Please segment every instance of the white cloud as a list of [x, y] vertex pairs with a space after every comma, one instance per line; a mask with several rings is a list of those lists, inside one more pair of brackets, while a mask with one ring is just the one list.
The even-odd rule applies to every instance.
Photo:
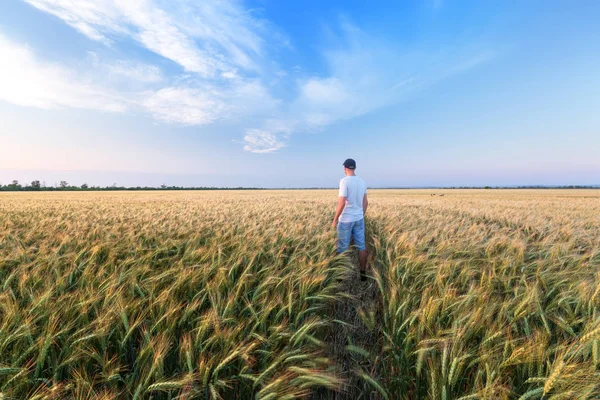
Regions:
[[279, 104], [257, 79], [244, 79], [233, 75], [216, 82], [187, 78], [177, 86], [164, 85], [162, 73], [157, 67], [120, 59], [110, 63], [101, 61], [97, 54], [91, 52], [85, 64], [72, 67], [42, 61], [28, 48], [12, 42], [0, 35], [0, 59], [5, 60], [0, 66], [0, 99], [17, 105], [44, 109], [70, 107], [117, 112], [142, 109], [159, 121], [188, 125], [203, 125], [225, 120], [234, 121], [244, 117], [266, 117], [275, 112]]
[[274, 112], [278, 103], [270, 94], [260, 79], [263, 65], [271, 64], [264, 61], [265, 42], [260, 35], [268, 30], [271, 41], [280, 39], [278, 34], [268, 27], [266, 22], [254, 18], [234, 0], [182, 0], [176, 1], [154, 0], [24, 0], [33, 6], [57, 17], [91, 39], [110, 45], [117, 41], [131, 39], [151, 51], [180, 65], [189, 74], [165, 77], [157, 67], [137, 63], [127, 60], [103, 63], [95, 52], [90, 55], [97, 73], [102, 72], [106, 80], [121, 90], [126, 90], [131, 101], [160, 121], [189, 125], [207, 124], [225, 120], [236, 120], [244, 116], [259, 117]]
[[199, 90], [184, 88], [180, 88], [169, 87], [160, 90], [152, 94], [142, 102], [144, 106], [156, 119], [168, 122], [173, 122], [190, 125], [206, 124], [215, 121], [226, 110], [227, 106], [223, 101]]
[[249, 129], [243, 139], [245, 143], [244, 150], [255, 153], [267, 153], [279, 150], [285, 146], [284, 142], [276, 132], [260, 130], [261, 129]]
[[221, 120], [234, 121], [244, 117], [250, 117], [265, 116], [275, 111], [278, 104], [258, 81], [244, 80], [228, 84], [214, 85], [196, 82], [188, 86], [172, 87], [167, 87], [147, 95], [143, 103], [144, 108], [153, 115], [155, 119], [167, 122], [189, 125], [200, 125], [212, 123]]
[[[102, 31], [124, 34], [128, 31], [123, 25], [119, 23], [119, 12], [116, 4], [112, 1], [100, 1], [96, 2], [92, 1], [66, 0], [23, 0], [37, 8], [54, 15], [63, 20], [68, 24], [93, 40], [99, 40], [108, 43], [109, 40]], [[105, 29], [98, 29], [101, 25]]]
[[306, 100], [314, 104], [320, 105], [339, 104], [345, 102], [348, 98], [349, 95], [343, 83], [336, 76], [324, 79], [312, 78], [305, 82], [301, 87], [301, 96]]
[[79, 62], [77, 67], [82, 73], [95, 76], [98, 79], [103, 79], [105, 83], [110, 82], [117, 86], [126, 87], [134, 85], [158, 83], [164, 80], [163, 72], [157, 66], [143, 63], [137, 61], [121, 59], [106, 61], [101, 58], [97, 52], [89, 51], [86, 58]]
[[196, 73], [209, 78], [220, 72], [228, 72], [238, 67], [251, 70], [257, 68], [257, 59], [262, 51], [263, 42], [258, 32], [265, 23], [252, 18], [234, 1], [204, 0], [200, 2], [193, 0], [170, 1], [136, 0], [24, 0], [34, 7], [54, 15], [91, 39], [108, 43], [119, 37], [130, 37], [151, 51], [177, 63], [187, 71]]
[[[200, 125], [229, 121], [248, 126], [243, 139], [245, 151], [265, 153], [280, 150], [294, 132], [318, 131], [338, 122], [358, 117], [405, 100], [408, 96], [454, 74], [461, 73], [491, 59], [492, 53], [456, 48], [420, 48], [416, 50], [374, 38], [352, 25], [342, 21], [342, 36], [322, 53], [328, 69], [321, 75], [307, 76], [302, 67], [297, 66], [285, 71], [268, 55], [273, 41], [284, 47], [287, 43], [267, 22], [253, 17], [235, 0], [23, 0], [33, 6], [57, 17], [90, 39], [107, 45], [111, 55], [118, 52], [119, 41], [133, 41], [146, 49], [179, 65], [185, 71], [168, 74], [156, 66], [140, 63], [123, 55], [120, 59], [104, 61], [95, 53], [91, 53], [86, 65], [72, 67], [41, 61], [29, 49], [15, 45], [0, 37], [0, 59], [9, 61], [0, 64], [0, 98], [19, 105], [44, 108], [69, 107], [115, 111], [142, 110], [158, 121], [187, 125]], [[272, 93], [295, 93], [284, 101]]]
[[161, 70], [155, 66], [132, 62], [123, 60], [120, 60], [112, 64], [107, 65], [108, 72], [113, 75], [140, 82], [153, 83], [160, 82], [163, 78]]
[[234, 74], [216, 81], [188, 78], [182, 78], [177, 86], [165, 80], [160, 69], [155, 66], [124, 60], [105, 62], [95, 53], [90, 52], [85, 60], [71, 67], [42, 61], [28, 47], [12, 42], [0, 35], [0, 59], [5, 60], [0, 66], [0, 99], [17, 105], [45, 109], [70, 107], [117, 112], [143, 110], [152, 115], [156, 120], [186, 125], [203, 125], [225, 120], [234, 121], [244, 117], [265, 117], [274, 112], [279, 104], [258, 80], [241, 78]]
[[[279, 125], [292, 126], [295, 131], [318, 131], [335, 123], [365, 115], [378, 109], [404, 101], [411, 95], [455, 74], [469, 70], [494, 57], [494, 53], [487, 51], [478, 51], [471, 48], [451, 48], [414, 50], [401, 48], [397, 45], [370, 36], [356, 27], [344, 22], [341, 27], [344, 33], [339, 44], [323, 52], [330, 73], [324, 77], [310, 77], [297, 82], [298, 96], [292, 101], [287, 110], [279, 115]], [[281, 146], [268, 146], [258, 147], [264, 152], [277, 150], [283, 146], [290, 134], [289, 130], [283, 132], [270, 119], [259, 129], [260, 137], [277, 138]], [[246, 150], [251, 151], [255, 148], [254, 136], [250, 135], [250, 140]], [[255, 128], [247, 131], [254, 132]]]
[[18, 45], [10, 41], [0, 34], [0, 95], [0, 99], [18, 105], [46, 109], [67, 107], [99, 110], [113, 112], [122, 112], [129, 108], [129, 101], [124, 97], [107, 89], [100, 85], [86, 80], [73, 71], [58, 64], [40, 61], [29, 48]]

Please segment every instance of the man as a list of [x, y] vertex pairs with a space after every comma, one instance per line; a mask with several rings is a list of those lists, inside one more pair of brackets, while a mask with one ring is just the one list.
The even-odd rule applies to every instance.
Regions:
[[339, 254], [349, 249], [351, 237], [359, 251], [359, 259], [361, 280], [366, 281], [367, 252], [365, 242], [365, 234], [364, 215], [367, 209], [368, 204], [366, 183], [355, 174], [356, 162], [352, 159], [347, 159], [343, 164], [346, 177], [340, 180], [339, 189], [339, 198], [334, 219], [332, 223], [332, 227], [337, 229], [337, 250]]

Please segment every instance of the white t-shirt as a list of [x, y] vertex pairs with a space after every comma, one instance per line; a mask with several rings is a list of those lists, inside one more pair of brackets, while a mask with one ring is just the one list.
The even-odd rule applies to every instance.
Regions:
[[339, 222], [345, 222], [343, 223], [359, 221], [364, 218], [363, 209], [363, 199], [367, 189], [365, 182], [359, 176], [347, 176], [340, 180], [339, 189], [339, 197], [346, 197], [346, 202], [344, 210], [339, 218]]

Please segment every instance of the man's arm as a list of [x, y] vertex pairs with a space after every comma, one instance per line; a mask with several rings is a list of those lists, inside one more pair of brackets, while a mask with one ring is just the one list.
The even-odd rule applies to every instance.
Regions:
[[347, 197], [339, 196], [338, 204], [336, 210], [336, 211], [332, 225], [334, 227], [336, 226], [339, 218], [343, 211], [345, 207]]
[[367, 209], [368, 205], [368, 199], [366, 191], [363, 197], [362, 208], [363, 206], [363, 214], [366, 214]]

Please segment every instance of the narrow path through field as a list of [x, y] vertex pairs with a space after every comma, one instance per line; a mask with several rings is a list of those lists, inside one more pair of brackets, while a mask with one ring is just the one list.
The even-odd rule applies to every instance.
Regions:
[[[332, 319], [340, 322], [334, 324], [328, 333], [325, 339], [328, 345], [329, 356], [335, 361], [346, 383], [340, 392], [324, 390], [317, 391], [310, 397], [315, 400], [330, 399], [340, 400], [345, 399], [380, 399], [372, 387], [360, 376], [361, 372], [378, 379], [377, 365], [373, 361], [380, 353], [380, 341], [377, 336], [378, 330], [371, 330], [363, 321], [360, 314], [372, 314], [374, 322], [378, 320], [381, 312], [380, 294], [374, 281], [370, 278], [365, 282], [361, 282], [359, 275], [358, 257], [355, 253], [352, 257], [353, 272], [350, 278], [343, 283], [342, 292], [350, 295], [349, 299], [335, 303], [331, 308]], [[360, 348], [364, 350], [370, 354], [361, 354]]]

